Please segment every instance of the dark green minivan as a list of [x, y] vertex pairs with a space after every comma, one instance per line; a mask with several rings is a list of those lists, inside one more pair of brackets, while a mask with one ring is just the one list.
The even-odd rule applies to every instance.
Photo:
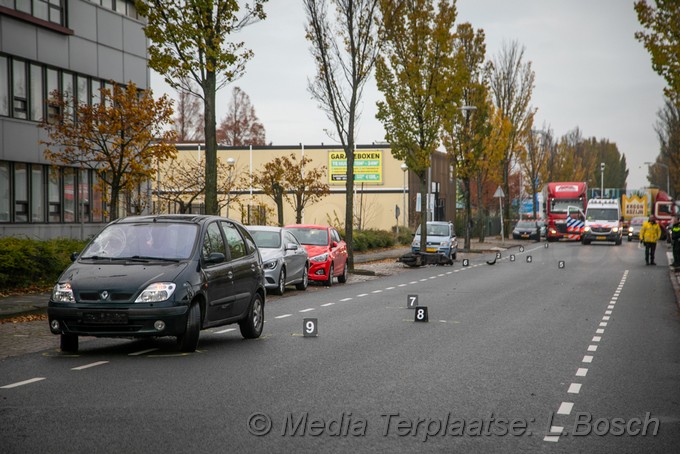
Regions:
[[196, 351], [200, 329], [238, 323], [243, 338], [258, 338], [261, 334], [264, 323], [265, 287], [261, 256], [249, 232], [240, 223], [223, 217], [202, 215], [159, 215], [122, 218], [107, 225], [86, 247], [63, 273], [54, 288], [48, 306], [49, 325], [52, 332], [61, 336], [61, 350], [67, 352], [78, 351], [78, 336], [115, 337], [145, 337], [176, 336], [180, 352]]

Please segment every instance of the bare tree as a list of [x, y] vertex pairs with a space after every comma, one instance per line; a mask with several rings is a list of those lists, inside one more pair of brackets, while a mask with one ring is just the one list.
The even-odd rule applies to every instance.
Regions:
[[536, 195], [542, 186], [540, 179], [545, 169], [550, 152], [552, 143], [552, 138], [548, 126], [544, 125], [541, 131], [533, 129], [533, 119], [527, 126], [520, 136], [520, 140], [524, 143], [521, 150], [518, 154], [518, 160], [521, 171], [529, 180], [524, 183], [524, 188], [528, 189], [532, 197], [532, 210], [533, 218], [536, 219], [537, 213], [537, 204]]
[[[377, 26], [378, 0], [304, 0], [308, 22], [306, 30], [317, 69], [317, 74], [309, 83], [309, 90], [335, 127], [335, 137], [340, 141], [347, 159], [345, 230], [345, 238], [348, 245], [348, 267], [354, 269], [352, 239], [353, 241], [354, 183], [354, 155], [356, 126], [360, 117], [359, 106], [365, 84], [369, 79], [375, 63], [377, 48]], [[328, 14], [328, 4], [332, 5], [333, 17]]]
[[[531, 62], [524, 62], [524, 47], [520, 47], [514, 40], [511, 44], [505, 44], [498, 55], [492, 62], [490, 66], [489, 82], [494, 103], [500, 110], [503, 117], [509, 120], [511, 127], [508, 146], [505, 151], [502, 161], [502, 167], [504, 191], [506, 195], [504, 199], [504, 211], [506, 227], [509, 227], [510, 209], [510, 186], [509, 181], [510, 171], [515, 155], [518, 137], [521, 131], [525, 129], [534, 113], [530, 107], [530, 102], [534, 86], [535, 75], [531, 67]], [[505, 233], [509, 234], [509, 228], [505, 228]]]
[[262, 145], [266, 145], [265, 136], [265, 128], [259, 120], [251, 103], [248, 95], [238, 87], [234, 87], [227, 113], [221, 121], [216, 133], [217, 135], [217, 142], [222, 145], [233, 146]]
[[[174, 121], [174, 128], [177, 133], [177, 142], [188, 142], [200, 140], [204, 140], [204, 133], [205, 123], [201, 99], [191, 92], [196, 89], [187, 90], [179, 86], [177, 90], [178, 98], [176, 105]], [[191, 81], [185, 81], [188, 86], [194, 85]]]

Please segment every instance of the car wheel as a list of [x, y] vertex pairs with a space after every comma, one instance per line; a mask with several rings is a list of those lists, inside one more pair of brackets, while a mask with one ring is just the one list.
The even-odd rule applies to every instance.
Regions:
[[328, 280], [324, 282], [326, 286], [331, 287], [333, 283], [333, 279], [334, 269], [333, 263], [331, 263], [329, 269]]
[[199, 303], [193, 303], [190, 307], [188, 312], [185, 332], [181, 335], [177, 337], [177, 343], [178, 349], [182, 352], [194, 352], [198, 345], [200, 329], [200, 323], [201, 315]]
[[278, 285], [274, 292], [275, 294], [279, 295], [283, 295], [285, 291], [286, 276], [286, 272], [284, 267], [282, 267], [280, 272], [279, 277]]
[[61, 334], [60, 339], [60, 351], [68, 353], [74, 353], [78, 352], [79, 344], [79, 340], [77, 335], [67, 334]]
[[338, 278], [338, 282], [341, 283], [345, 283], [347, 282], [348, 274], [348, 267], [347, 260], [344, 265], [343, 273]]
[[309, 280], [308, 277], [308, 267], [305, 265], [303, 269], [303, 273], [302, 280], [300, 283], [296, 284], [296, 289], [299, 290], [303, 291], [307, 289]]
[[239, 325], [242, 336], [247, 339], [259, 338], [263, 330], [264, 320], [264, 306], [260, 294], [256, 292], [247, 315], [246, 318], [240, 321]]

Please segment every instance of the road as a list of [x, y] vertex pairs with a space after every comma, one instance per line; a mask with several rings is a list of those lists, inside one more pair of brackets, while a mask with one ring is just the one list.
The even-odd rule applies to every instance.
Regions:
[[[378, 279], [311, 292], [292, 292], [267, 304], [264, 337], [247, 342], [234, 330], [219, 329], [202, 332], [198, 353], [176, 354], [170, 340], [140, 341], [98, 339], [81, 343], [81, 353], [71, 356], [51, 350], [0, 360], [0, 443], [3, 453], [26, 452], [190, 452], [569, 452], [677, 452], [680, 441], [680, 324], [664, 256], [657, 267], [646, 267], [636, 243], [583, 245], [564, 243], [526, 243], [524, 252], [509, 249], [491, 266], [492, 254], [473, 256], [469, 266], [424, 267]], [[427, 307], [428, 322], [415, 322], [416, 309], [407, 308], [408, 295], [417, 295], [419, 305]], [[303, 336], [303, 318], [317, 318], [318, 337]]]

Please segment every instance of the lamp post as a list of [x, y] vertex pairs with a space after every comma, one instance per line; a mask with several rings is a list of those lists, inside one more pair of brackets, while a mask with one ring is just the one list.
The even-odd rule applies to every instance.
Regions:
[[600, 165], [601, 175], [601, 189], [600, 198], [604, 198], [603, 180], [604, 174], [605, 164], [603, 161]]
[[406, 183], [407, 185], [406, 179], [408, 168], [409, 167], [405, 164], [407, 163], [402, 163], [400, 167], [403, 172], [404, 177], [403, 180], [403, 223], [404, 229], [406, 226], [406, 213], [407, 209], [406, 200]]
[[668, 165], [660, 162], [653, 163], [651, 162], [645, 162], [643, 163], [649, 166], [654, 165], [659, 165], [666, 168], [667, 179], [666, 184], [667, 193], [670, 197], [670, 170]]
[[229, 171], [228, 177], [227, 200], [227, 208], [226, 217], [229, 218], [229, 210], [231, 201], [232, 177], [232, 172], [235, 165], [236, 160], [230, 157], [226, 161]]

